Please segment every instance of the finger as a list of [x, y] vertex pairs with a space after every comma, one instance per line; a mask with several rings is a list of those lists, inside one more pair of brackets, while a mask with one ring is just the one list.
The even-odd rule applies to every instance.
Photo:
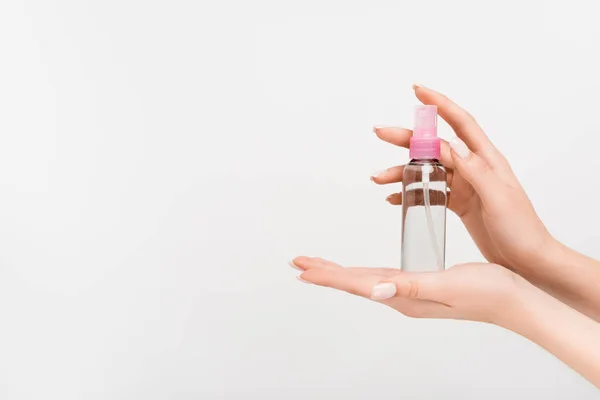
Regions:
[[412, 131], [408, 129], [397, 127], [374, 127], [373, 130], [380, 139], [384, 141], [401, 147], [408, 148], [410, 144], [410, 138], [412, 135]]
[[402, 205], [402, 193], [393, 193], [386, 198], [386, 201], [390, 203], [392, 205]]
[[[420, 189], [408, 190], [403, 193], [403, 201], [407, 202], [407, 204], [414, 205], [425, 205], [424, 189]], [[430, 206], [447, 206], [447, 194], [445, 191], [435, 190], [429, 190], [428, 188], [427, 193], [429, 194], [429, 198]]]
[[[449, 193], [447, 192], [436, 190], [429, 190], [430, 204], [432, 206], [439, 205], [446, 206], [447, 204]], [[424, 205], [424, 193], [422, 189], [418, 190], [410, 190], [406, 192], [406, 198], [409, 204], [418, 205]], [[401, 205], [403, 202], [403, 193], [395, 193], [390, 195], [386, 199], [390, 204], [395, 205]]]
[[462, 218], [466, 213], [468, 211], [478, 204], [474, 198], [476, 193], [471, 185], [458, 173], [453, 174], [447, 178], [449, 182], [448, 187], [452, 189], [447, 192], [447, 208], [453, 212], [459, 217]]
[[[461, 211], [464, 206], [463, 204], [457, 204], [453, 199], [452, 192], [447, 192], [446, 194], [447, 208], [456, 214], [461, 218], [465, 211]], [[403, 204], [402, 193], [393, 193], [386, 198], [386, 201], [390, 204], [395, 206], [399, 206]]]
[[371, 176], [371, 180], [377, 184], [382, 184], [397, 183], [402, 181], [405, 166], [403, 165], [401, 166], [397, 166], [390, 168], [386, 169]]
[[460, 174], [474, 189], [484, 203], [494, 200], [497, 195], [498, 179], [484, 160], [476, 154], [472, 152], [466, 144], [458, 138], [454, 138], [451, 142], [452, 152], [452, 156], [457, 170]]
[[293, 264], [303, 270], [318, 269], [340, 269], [343, 268], [339, 265], [330, 261], [325, 260], [321, 258], [301, 256], [293, 259], [292, 262]]
[[[334, 270], [324, 269], [314, 269], [303, 273], [298, 277], [303, 281], [315, 284], [321, 286], [341, 290], [354, 295], [370, 299], [381, 303], [393, 308], [410, 317], [421, 318], [425, 317], [446, 318], [451, 318], [450, 309], [447, 305], [433, 301], [416, 299], [406, 297], [394, 297], [383, 299], [378, 299], [374, 289], [382, 280], [382, 276], [370, 273], [360, 274], [354, 273], [348, 268]], [[363, 268], [367, 270], [371, 268]]]
[[449, 169], [453, 169], [454, 167], [454, 163], [451, 156], [451, 149], [448, 142], [446, 140], [442, 139], [440, 141], [440, 161], [445, 168]]
[[[396, 166], [374, 173], [370, 178], [374, 183], [382, 185], [384, 184], [397, 183], [402, 182], [405, 168], [405, 164], [400, 166]], [[440, 162], [447, 168], [447, 172], [449, 175], [454, 167], [454, 161], [452, 160], [450, 147], [447, 141], [442, 141], [441, 152], [441, 158]], [[420, 171], [416, 171], [416, 179], [420, 179], [421, 173]]]
[[[404, 128], [392, 127], [374, 127], [374, 131], [380, 139], [387, 142], [401, 147], [408, 148], [410, 147], [410, 139], [412, 135], [412, 131]], [[447, 141], [442, 139], [441, 142], [441, 155], [440, 162], [447, 168], [453, 168], [453, 162], [450, 153], [450, 148]]]
[[448, 123], [459, 137], [465, 142], [472, 151], [483, 157], [493, 157], [494, 148], [491, 142], [474, 118], [466, 111], [445, 96], [433, 90], [420, 86], [416, 86], [415, 91], [416, 97], [426, 105], [437, 105], [439, 115]]
[[385, 277], [373, 273], [367, 274], [361, 274], [353, 273], [347, 269], [343, 268], [341, 269], [313, 269], [306, 271], [299, 276], [303, 280], [321, 286], [328, 287], [347, 292], [361, 297], [370, 298], [371, 288]]
[[375, 300], [385, 300], [393, 298], [401, 298], [417, 300], [427, 300], [445, 304], [444, 301], [447, 297], [447, 285], [443, 284], [446, 280], [447, 274], [446, 270], [441, 272], [423, 273], [404, 273], [382, 280], [372, 287], [372, 291], [371, 298]]

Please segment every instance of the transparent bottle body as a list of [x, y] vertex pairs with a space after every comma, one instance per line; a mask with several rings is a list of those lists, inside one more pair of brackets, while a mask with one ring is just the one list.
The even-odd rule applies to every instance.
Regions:
[[401, 267], [402, 271], [423, 272], [444, 270], [445, 266], [446, 207], [447, 203], [447, 175], [444, 167], [436, 160], [419, 160], [413, 159], [405, 167], [403, 177], [403, 195], [402, 199], [403, 209], [402, 226]]

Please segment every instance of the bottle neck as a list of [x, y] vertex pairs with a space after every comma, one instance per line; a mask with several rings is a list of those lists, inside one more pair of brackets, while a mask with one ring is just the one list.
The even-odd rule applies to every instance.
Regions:
[[441, 164], [438, 158], [412, 158], [410, 162], [410, 164], [416, 165], [435, 164]]

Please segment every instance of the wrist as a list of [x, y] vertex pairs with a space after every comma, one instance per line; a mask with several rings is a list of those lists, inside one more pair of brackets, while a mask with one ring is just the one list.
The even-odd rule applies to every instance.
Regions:
[[555, 295], [565, 290], [569, 280], [572, 276], [567, 272], [570, 266], [580, 263], [581, 260], [578, 259], [581, 255], [550, 236], [540, 248], [537, 254], [518, 266], [515, 270], [521, 276], [536, 286], [553, 295]]
[[514, 274], [513, 285], [507, 292], [503, 303], [498, 305], [492, 323], [499, 326], [517, 333], [523, 335], [526, 328], [532, 319], [531, 311], [539, 301], [539, 294], [543, 292], [519, 275]]
[[577, 311], [548, 294], [532, 285], [523, 285], [522, 289], [518, 291], [515, 296], [516, 303], [511, 312], [506, 314], [506, 318], [499, 325], [520, 335], [547, 350], [600, 388], [600, 347], [597, 342], [600, 337], [600, 325], [592, 319]]
[[567, 248], [548, 233], [539, 242], [537, 246], [532, 246], [531, 252], [525, 257], [520, 258], [514, 265], [514, 270], [527, 280], [535, 283], [548, 274], [548, 269], [558, 265], [563, 265], [568, 257], [570, 256], [571, 250]]

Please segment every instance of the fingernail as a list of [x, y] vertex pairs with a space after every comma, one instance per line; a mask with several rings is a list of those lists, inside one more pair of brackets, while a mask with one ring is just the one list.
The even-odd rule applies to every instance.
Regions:
[[418, 88], [427, 88], [424, 85], [416, 83], [414, 83], [412, 87], [414, 91], [415, 90]]
[[313, 283], [306, 280], [302, 279], [300, 275], [299, 275], [295, 278], [299, 281], [303, 283], [310, 284], [311, 284]]
[[450, 142], [451, 147], [461, 158], [465, 159], [469, 156], [470, 152], [469, 148], [466, 145], [462, 140], [457, 137], [454, 137]]
[[380, 170], [371, 174], [370, 178], [372, 181], [380, 175], [387, 171], [387, 169], [383, 169], [385, 170]]
[[371, 294], [371, 300], [381, 300], [388, 299], [392, 297], [396, 294], [396, 285], [390, 281], [386, 283], [381, 283], [373, 286]]
[[289, 261], [288, 264], [290, 266], [295, 269], [299, 271], [305, 271], [299, 267], [295, 265], [293, 261]]
[[377, 130], [378, 130], [386, 127], [387, 126], [377, 125], [373, 127], [373, 132], [375, 132], [376, 134]]
[[390, 202], [390, 201], [393, 196], [393, 194], [388, 196], [387, 196], [385, 200], [388, 202]]

